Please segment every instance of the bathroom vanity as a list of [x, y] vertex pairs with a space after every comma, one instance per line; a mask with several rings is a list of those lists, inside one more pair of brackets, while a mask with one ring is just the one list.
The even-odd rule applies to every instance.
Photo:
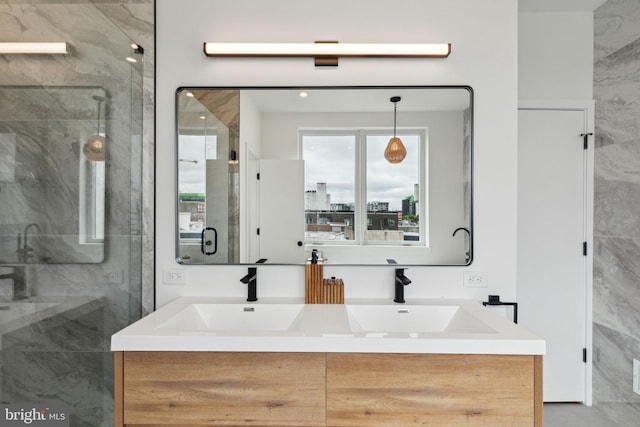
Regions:
[[349, 301], [343, 305], [306, 305], [294, 300], [262, 300], [257, 303], [247, 303], [237, 299], [181, 298], [114, 335], [111, 345], [115, 355], [115, 426], [378, 426], [407, 425], [542, 426], [542, 356], [545, 351], [545, 342], [475, 301], [414, 301], [410, 304], [391, 304], [379, 301]]

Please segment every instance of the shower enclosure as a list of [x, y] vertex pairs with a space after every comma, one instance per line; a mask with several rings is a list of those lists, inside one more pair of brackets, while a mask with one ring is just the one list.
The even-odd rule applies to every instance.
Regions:
[[[119, 10], [113, 3], [8, 1], [0, 5], [0, 41], [66, 41], [70, 47], [68, 55], [0, 55], [0, 405], [11, 410], [55, 408], [63, 413], [71, 426], [113, 426], [112, 356], [109, 350], [111, 334], [141, 317], [142, 255], [142, 166], [143, 154], [142, 133], [144, 49], [120, 29], [108, 11]], [[5, 421], [1, 409], [0, 426]]]

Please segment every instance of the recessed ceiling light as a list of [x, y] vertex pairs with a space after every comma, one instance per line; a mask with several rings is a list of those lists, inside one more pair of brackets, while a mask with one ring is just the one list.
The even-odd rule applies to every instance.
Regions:
[[299, 93], [299, 96], [304, 98], [308, 96], [308, 93], [304, 91], [303, 91]]

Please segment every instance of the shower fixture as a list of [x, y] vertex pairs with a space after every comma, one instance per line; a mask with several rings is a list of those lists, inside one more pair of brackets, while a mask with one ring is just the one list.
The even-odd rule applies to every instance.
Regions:
[[102, 104], [105, 100], [105, 98], [95, 94], [92, 98], [98, 103], [98, 109], [96, 133], [90, 136], [85, 143], [83, 147], [83, 152], [87, 159], [91, 161], [105, 161], [105, 151], [106, 139], [100, 134], [100, 130]]

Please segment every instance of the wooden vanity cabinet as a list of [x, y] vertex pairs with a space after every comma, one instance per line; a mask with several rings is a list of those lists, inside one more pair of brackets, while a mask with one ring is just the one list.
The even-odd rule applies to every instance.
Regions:
[[379, 354], [373, 353], [317, 353], [115, 352], [115, 426], [122, 426], [283, 426], [443, 426], [542, 426], [542, 357], [522, 355]]
[[488, 355], [410, 354], [379, 354], [329, 353], [327, 357], [327, 425], [332, 426], [479, 426], [542, 426], [542, 407], [535, 408], [536, 378], [536, 361], [534, 356]]
[[[115, 425], [140, 426], [326, 426], [325, 393], [325, 355], [318, 353], [164, 352], [124, 352], [116, 356], [116, 366], [122, 364], [122, 373], [116, 367], [116, 380], [121, 374], [122, 394], [116, 397], [118, 403], [122, 399], [121, 410], [116, 404], [116, 418], [122, 409], [122, 424]], [[120, 388], [116, 381], [116, 391]]]

